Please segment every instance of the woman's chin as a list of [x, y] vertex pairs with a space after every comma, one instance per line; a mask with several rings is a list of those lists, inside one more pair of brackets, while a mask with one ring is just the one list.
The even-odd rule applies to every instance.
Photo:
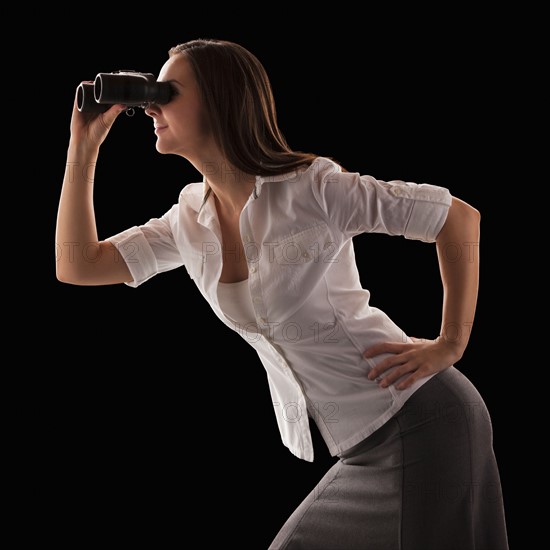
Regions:
[[168, 154], [171, 152], [170, 148], [161, 142], [161, 140], [157, 140], [156, 145], [156, 151], [162, 154]]

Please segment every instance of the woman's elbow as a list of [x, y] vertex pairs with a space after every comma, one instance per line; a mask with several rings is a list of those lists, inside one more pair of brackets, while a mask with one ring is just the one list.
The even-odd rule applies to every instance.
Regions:
[[56, 266], [56, 277], [58, 281], [62, 283], [76, 285], [80, 285], [78, 274], [76, 273], [74, 269], [67, 268], [66, 266], [62, 265], [58, 262]]
[[475, 222], [479, 222], [481, 215], [480, 211], [471, 205], [460, 199], [452, 196], [452, 203], [450, 209], [449, 214], [454, 211], [455, 215], [462, 218], [471, 220]]
[[455, 197], [453, 197], [451, 206], [448, 213], [448, 218], [450, 223], [455, 222], [472, 225], [479, 225], [480, 223], [481, 214], [479, 210], [462, 200]]
[[481, 214], [479, 210], [472, 206], [466, 203], [465, 203], [468, 208], [468, 217], [475, 223], [479, 224], [480, 222]]
[[458, 198], [453, 197], [451, 205], [448, 212], [446, 220], [436, 240], [442, 240], [454, 239], [459, 235], [463, 235], [465, 230], [470, 235], [479, 233], [481, 214], [479, 210]]
[[83, 265], [74, 259], [56, 258], [56, 277], [59, 282], [73, 285], [82, 286], [87, 284], [86, 280], [90, 275], [90, 267], [87, 265]]

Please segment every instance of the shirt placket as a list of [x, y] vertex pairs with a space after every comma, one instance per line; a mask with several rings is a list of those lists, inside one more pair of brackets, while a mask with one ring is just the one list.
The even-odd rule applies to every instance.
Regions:
[[297, 402], [292, 399], [288, 399], [283, 403], [276, 403], [281, 410], [276, 410], [276, 414], [280, 414], [283, 407], [294, 404], [300, 412], [300, 418], [290, 426], [300, 433], [301, 451], [308, 457], [312, 457], [312, 446], [307, 415], [307, 407], [305, 395], [301, 384], [283, 356], [277, 351], [273, 336], [275, 327], [269, 321], [266, 304], [263, 298], [262, 285], [260, 274], [260, 263], [263, 257], [262, 243], [256, 241], [250, 225], [248, 221], [247, 208], [253, 208], [253, 202], [259, 197], [255, 191], [254, 197], [250, 199], [243, 209], [240, 220], [240, 232], [248, 268], [249, 278], [249, 287], [257, 325], [260, 337], [265, 343], [277, 365], [296, 392]]

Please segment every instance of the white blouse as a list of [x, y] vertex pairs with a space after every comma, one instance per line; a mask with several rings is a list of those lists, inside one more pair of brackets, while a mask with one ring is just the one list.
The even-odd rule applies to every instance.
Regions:
[[373, 433], [396, 413], [410, 396], [431, 377], [425, 377], [407, 389], [383, 388], [366, 377], [370, 369], [385, 357], [363, 358], [363, 350], [376, 343], [386, 341], [409, 342], [409, 337], [383, 311], [370, 305], [370, 292], [361, 285], [354, 254], [353, 237], [362, 233], [383, 233], [433, 243], [445, 221], [452, 198], [447, 189], [429, 184], [378, 180], [371, 176], [345, 172], [330, 159], [318, 157], [309, 167], [278, 176], [257, 176], [254, 190], [240, 214], [240, 231], [249, 271], [247, 283], [233, 288], [240, 296], [238, 305], [218, 283], [222, 268], [222, 242], [213, 195], [204, 202], [207, 181], [185, 185], [177, 203], [161, 217], [131, 228], [109, 239], [124, 257], [133, 278], [129, 286], [136, 287], [159, 273], [184, 266], [219, 319], [254, 347], [266, 371], [275, 414], [283, 443], [298, 457], [312, 462], [313, 449], [307, 414], [315, 420], [332, 456], [340, 454]]

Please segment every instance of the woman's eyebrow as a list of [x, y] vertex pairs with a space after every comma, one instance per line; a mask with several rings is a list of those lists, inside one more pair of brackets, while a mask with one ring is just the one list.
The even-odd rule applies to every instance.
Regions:
[[182, 84], [178, 81], [174, 79], [171, 79], [163, 82], [172, 83], [176, 83], [183, 87], [183, 84]]

